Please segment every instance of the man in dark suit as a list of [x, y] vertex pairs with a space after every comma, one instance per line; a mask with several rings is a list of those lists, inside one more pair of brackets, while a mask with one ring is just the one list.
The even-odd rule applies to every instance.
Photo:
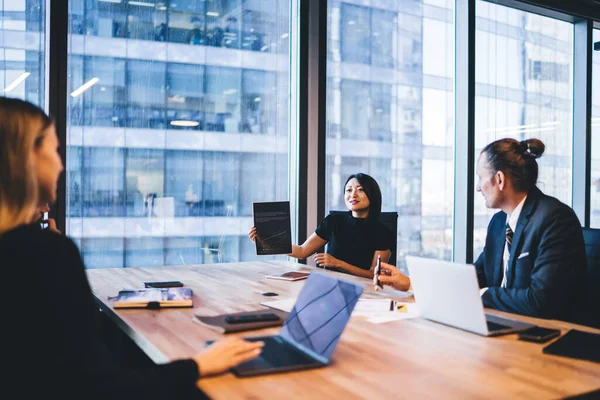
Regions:
[[541, 141], [533, 139], [520, 142], [513, 139], [501, 139], [486, 146], [481, 152], [477, 166], [478, 183], [476, 188], [484, 196], [487, 208], [495, 208], [503, 210], [494, 215], [489, 225], [484, 250], [475, 263], [484, 306], [508, 312], [536, 317], [571, 320], [584, 295], [586, 275], [587, 271], [584, 241], [580, 223], [572, 209], [555, 198], [543, 194], [536, 186], [538, 171], [536, 159], [543, 154], [545, 147]]

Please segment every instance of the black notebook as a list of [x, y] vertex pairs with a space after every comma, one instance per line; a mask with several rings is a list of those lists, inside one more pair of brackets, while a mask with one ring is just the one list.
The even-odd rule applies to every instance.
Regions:
[[[227, 333], [243, 331], [256, 329], [260, 329], [275, 326], [281, 326], [285, 320], [288, 313], [283, 311], [266, 308], [253, 311], [219, 315], [215, 316], [205, 316], [197, 314], [194, 315], [193, 320], [201, 325], [220, 333]], [[265, 315], [268, 314], [276, 314], [280, 319], [273, 319], [262, 321], [257, 321], [246, 323], [231, 323], [227, 321], [227, 317], [237, 317], [251, 315]]]
[[257, 234], [256, 241], [256, 255], [265, 255], [288, 254], [292, 252], [291, 231], [290, 204], [288, 200], [278, 202], [261, 202], [253, 203], [253, 214], [254, 224]]
[[543, 349], [543, 353], [585, 360], [600, 363], [600, 334], [590, 333], [572, 329], [560, 338]]

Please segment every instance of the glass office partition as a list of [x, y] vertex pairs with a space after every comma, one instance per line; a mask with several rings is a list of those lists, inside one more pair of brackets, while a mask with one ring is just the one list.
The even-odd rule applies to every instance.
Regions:
[[176, 265], [256, 260], [254, 245], [246, 235], [252, 225], [252, 202], [290, 199], [290, 175], [297, 173], [289, 167], [292, 126], [290, 109], [293, 105], [290, 66], [296, 57], [290, 51], [290, 41], [296, 37], [289, 24], [297, 12], [297, 2], [280, 0], [231, 0], [213, 1], [185, 0], [174, 2], [145, 1], [70, 0], [67, 160], [67, 233], [77, 240], [88, 268]]
[[46, 107], [46, 69], [46, 40], [47, 36], [46, 15], [46, 0], [5, 0], [0, 2], [0, 87], [2, 96], [14, 97], [26, 100], [44, 108]]
[[[476, 79], [475, 134], [476, 159], [484, 146], [492, 141], [507, 137], [518, 139], [537, 138], [545, 142], [546, 150], [538, 162], [540, 168], [538, 186], [543, 192], [571, 205], [572, 180], [572, 123], [573, 81], [572, 77], [573, 59], [573, 24], [491, 3], [481, 0], [476, 2]], [[474, 251], [475, 260], [483, 248], [489, 221], [495, 210], [486, 209], [482, 195], [475, 192]]]
[[398, 250], [396, 264], [405, 269], [404, 256], [409, 253], [450, 260], [452, 247], [454, 113], [453, 77], [454, 73], [454, 0], [415, 0], [394, 2], [374, 0], [360, 2], [333, 0], [328, 2], [327, 118], [326, 175], [326, 210], [345, 210], [343, 185], [350, 174], [361, 172], [371, 175], [379, 182], [383, 196], [383, 211], [397, 211], [399, 215], [397, 231]]

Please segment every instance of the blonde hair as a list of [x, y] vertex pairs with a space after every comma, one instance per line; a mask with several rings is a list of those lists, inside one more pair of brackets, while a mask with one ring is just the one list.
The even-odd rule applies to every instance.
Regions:
[[38, 188], [34, 162], [32, 155], [34, 150], [41, 145], [44, 131], [52, 125], [52, 121], [43, 110], [32, 104], [18, 99], [0, 97], [0, 234], [13, 229], [19, 226], [32, 223], [36, 217], [39, 204], [38, 193]]

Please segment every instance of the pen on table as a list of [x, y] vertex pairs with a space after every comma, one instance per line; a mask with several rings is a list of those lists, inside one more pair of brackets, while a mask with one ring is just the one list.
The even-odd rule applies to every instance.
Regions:
[[376, 272], [376, 286], [380, 288], [381, 289], [383, 289], [383, 286], [380, 281], [381, 269], [381, 256], [379, 255], [378, 254], [376, 266], [375, 268]]

